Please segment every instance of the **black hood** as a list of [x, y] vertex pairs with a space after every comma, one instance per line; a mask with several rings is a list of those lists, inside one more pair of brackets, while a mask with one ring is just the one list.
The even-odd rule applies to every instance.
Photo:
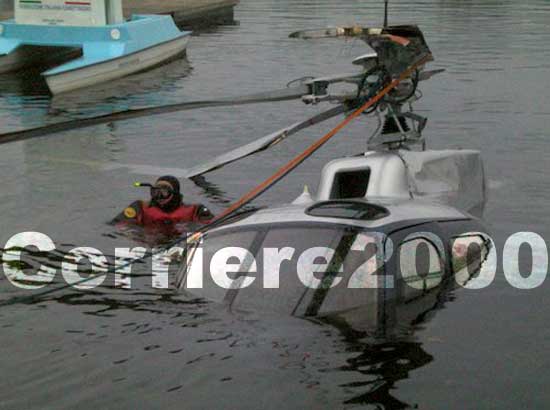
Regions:
[[177, 178], [170, 176], [163, 176], [157, 179], [156, 183], [161, 182], [166, 182], [170, 184], [174, 193], [173, 197], [167, 204], [163, 205], [158, 204], [154, 199], [151, 201], [151, 205], [159, 208], [165, 212], [169, 213], [174, 211], [181, 206], [183, 198], [180, 191], [180, 184]]

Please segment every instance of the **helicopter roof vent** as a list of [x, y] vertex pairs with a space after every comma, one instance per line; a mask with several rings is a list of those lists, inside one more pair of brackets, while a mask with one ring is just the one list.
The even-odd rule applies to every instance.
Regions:
[[383, 218], [389, 215], [389, 211], [384, 207], [370, 203], [361, 201], [327, 201], [319, 203], [305, 210], [307, 215], [316, 217], [335, 218], [363, 220], [375, 220]]

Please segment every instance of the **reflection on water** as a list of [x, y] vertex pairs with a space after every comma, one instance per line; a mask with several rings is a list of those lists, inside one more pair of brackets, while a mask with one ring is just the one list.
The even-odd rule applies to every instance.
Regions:
[[368, 312], [355, 312], [352, 318], [333, 317], [324, 320], [339, 330], [347, 346], [346, 350], [350, 356], [345, 363], [333, 371], [356, 373], [360, 376], [351, 382], [338, 385], [349, 393], [343, 404], [348, 405], [370, 405], [374, 408], [395, 409], [412, 408], [414, 403], [407, 404], [396, 397], [393, 392], [398, 382], [410, 378], [413, 371], [430, 363], [434, 359], [413, 336], [415, 330], [426, 323], [453, 295], [448, 283], [442, 289], [428, 294], [410, 303], [398, 303], [394, 300], [384, 302], [386, 315], [378, 319], [376, 323], [365, 323], [363, 318], [368, 317]]
[[[76, 118], [87, 115], [97, 114], [99, 106], [102, 112], [118, 111], [133, 107], [159, 104], [154, 93], [172, 90], [177, 81], [191, 73], [192, 68], [188, 60], [184, 57], [162, 65], [156, 68], [121, 79], [80, 90], [51, 97], [46, 84], [40, 75], [44, 68], [39, 67], [17, 73], [0, 75], [1, 94], [4, 100], [17, 103], [21, 102], [42, 106], [47, 109], [47, 115], [45, 123]], [[12, 116], [20, 118], [19, 123], [23, 128], [37, 126], [32, 115], [24, 111], [15, 111]], [[27, 117], [30, 122], [26, 122]], [[131, 101], [132, 105], [127, 104]]]
[[423, 350], [421, 343], [409, 342], [388, 342], [376, 345], [365, 346], [362, 352], [357, 357], [348, 360], [348, 365], [341, 368], [342, 371], [351, 371], [358, 372], [365, 377], [366, 381], [340, 386], [355, 390], [362, 390], [366, 392], [343, 402], [347, 404], [378, 405], [382, 408], [389, 409], [402, 409], [411, 408], [412, 406], [399, 400], [391, 394], [391, 390], [395, 388], [396, 383], [409, 377], [411, 372], [430, 363], [434, 358]]
[[[3, 313], [13, 311], [3, 319], [3, 328], [10, 329], [10, 340], [29, 329], [50, 337], [24, 349], [31, 357], [38, 354], [44, 364], [52, 364], [51, 354], [57, 353], [81, 367], [85, 356], [96, 356], [101, 358], [96, 370], [101, 372], [103, 381], [96, 381], [94, 402], [104, 405], [117, 396], [108, 381], [129, 382], [142, 377], [157, 368], [143, 355], [158, 350], [156, 358], [178, 355], [175, 372], [184, 378], [163, 377], [166, 384], [161, 387], [142, 386], [141, 393], [146, 400], [158, 388], [167, 393], [177, 387], [184, 388], [189, 378], [200, 381], [202, 372], [216, 376], [216, 380], [248, 379], [249, 364], [241, 364], [242, 370], [233, 366], [252, 357], [264, 361], [261, 365], [300, 386], [309, 395], [313, 393], [324, 397], [323, 391], [330, 387], [327, 408], [333, 408], [339, 405], [371, 405], [375, 408], [401, 409], [411, 407], [395, 396], [393, 391], [399, 381], [409, 378], [413, 371], [431, 362], [433, 358], [413, 336], [414, 331], [443, 306], [451, 291], [448, 285], [408, 304], [383, 301], [388, 315], [374, 322], [362, 319], [369, 317], [368, 312], [356, 312], [313, 321], [308, 321], [238, 312], [229, 313], [222, 307], [168, 291], [145, 290], [146, 277], [137, 275], [133, 278], [139, 289], [128, 293], [105, 285], [101, 290], [84, 293], [69, 292], [35, 299], [24, 315], [16, 314], [16, 308], [3, 307]], [[67, 385], [67, 379], [60, 377], [43, 384], [50, 368], [35, 372], [37, 384], [29, 396], [31, 401], [39, 401], [46, 391], [62, 389]], [[235, 394], [247, 400], [252, 398], [246, 384], [238, 383], [220, 394]], [[40, 318], [51, 316], [56, 311], [66, 312], [64, 320], [51, 322], [47, 329], [41, 329]], [[118, 399], [119, 408], [130, 408], [133, 399], [126, 396]], [[74, 382], [82, 383], [86, 375], [62, 372]], [[6, 394], [6, 403], [18, 403], [16, 388]], [[79, 396], [70, 395], [59, 402], [70, 407]], [[177, 408], [179, 402], [165, 399], [169, 408]], [[119, 346], [107, 354], [101, 346]], [[199, 402], [189, 402], [189, 408], [203, 408]], [[195, 375], [181, 370], [195, 365]], [[117, 366], [126, 363], [127, 371], [120, 372]], [[21, 317], [26, 318], [24, 324], [17, 321]], [[14, 378], [23, 379], [18, 372]], [[247, 408], [254, 408], [255, 400]], [[44, 357], [44, 348], [50, 353]]]
[[[357, 317], [320, 322], [232, 313], [186, 296], [153, 289], [147, 266], [136, 266], [132, 290], [115, 289], [110, 282], [90, 294], [68, 289], [33, 302], [0, 308], [0, 356], [2, 363], [2, 405], [7, 408], [42, 408], [55, 402], [55, 408], [93, 407], [218, 408], [270, 408], [284, 406], [291, 408], [544, 408], [550, 398], [544, 383], [548, 379], [547, 322], [550, 306], [544, 289], [521, 293], [507, 285], [500, 271], [494, 284], [482, 292], [460, 291], [456, 300], [446, 291], [419, 304], [396, 307], [386, 321], [373, 328]], [[532, 230], [549, 239], [547, 171], [549, 95], [545, 90], [550, 60], [547, 1], [446, 1], [390, 2], [390, 22], [418, 22], [437, 58], [432, 67], [448, 71], [422, 87], [425, 97], [417, 109], [431, 119], [425, 134], [432, 148], [480, 148], [492, 187], [486, 215], [499, 249], [511, 232]], [[317, 108], [294, 102], [171, 114], [106, 125], [0, 147], [1, 247], [15, 232], [36, 231], [47, 233], [56, 243], [56, 252], [34, 256], [34, 262], [59, 267], [61, 256], [74, 246], [93, 246], [112, 256], [116, 247], [135, 247], [137, 242], [118, 234], [106, 223], [124, 206], [142, 195], [131, 186], [138, 176], [128, 168], [108, 169], [106, 162], [184, 169], [311, 115]], [[292, 31], [341, 24], [380, 24], [382, 1], [328, 0], [316, 1], [242, 0], [235, 13], [240, 26], [225, 26], [199, 33], [191, 40], [187, 58], [113, 83], [54, 99], [23, 73], [0, 76], [0, 132], [139, 106], [245, 94], [278, 88], [304, 75], [323, 75], [353, 70], [349, 60], [369, 50], [359, 41], [297, 41], [286, 37]], [[332, 123], [302, 132], [291, 141], [194, 182], [182, 181], [187, 202], [201, 202], [217, 212], [266, 177], [329, 127]], [[359, 153], [374, 125], [363, 121], [352, 124], [344, 134], [253, 204], [263, 206], [292, 200], [302, 192], [304, 183], [315, 187], [321, 167], [332, 157]], [[27, 294], [0, 276], [0, 300]], [[56, 283], [63, 282], [58, 268]]]
[[187, 58], [183, 57], [156, 68], [115, 81], [78, 91], [67, 93], [53, 97], [50, 102], [50, 111], [64, 113], [70, 115], [76, 112], [80, 114], [89, 111], [96, 111], [99, 105], [105, 112], [118, 111], [131, 107], [126, 105], [129, 99], [134, 102], [138, 100], [140, 105], [151, 105], [158, 104], [153, 93], [172, 91], [179, 80], [191, 74], [193, 68]]

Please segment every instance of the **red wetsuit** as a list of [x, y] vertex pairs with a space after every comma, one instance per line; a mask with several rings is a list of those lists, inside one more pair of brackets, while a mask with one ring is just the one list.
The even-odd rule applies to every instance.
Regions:
[[156, 206], [152, 206], [148, 203], [141, 201], [136, 201], [127, 208], [112, 221], [116, 225], [137, 225], [145, 227], [174, 227], [179, 224], [194, 222], [195, 223], [208, 223], [213, 217], [212, 213], [204, 206], [199, 204], [188, 205], [183, 203], [172, 212], [166, 212]]
[[138, 214], [137, 220], [138, 224], [145, 226], [156, 226], [160, 225], [164, 226], [169, 225], [175, 225], [180, 223], [193, 222], [201, 222], [202, 220], [199, 214], [199, 209], [202, 205], [187, 205], [183, 204], [173, 212], [167, 213], [157, 207], [142, 204], [141, 214]]

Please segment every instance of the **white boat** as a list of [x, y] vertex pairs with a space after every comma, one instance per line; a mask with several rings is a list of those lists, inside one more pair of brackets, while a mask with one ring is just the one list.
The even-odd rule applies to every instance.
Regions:
[[92, 0], [77, 3], [67, 2], [56, 11], [51, 10], [57, 3], [53, 0], [37, 0], [32, 2], [32, 8], [28, 9], [29, 2], [16, 0], [16, 14], [15, 19], [0, 22], [0, 74], [43, 63], [46, 57], [63, 55], [68, 51], [81, 53], [80, 57], [42, 73], [53, 95], [70, 91], [123, 77], [161, 64], [185, 54], [190, 32], [178, 30], [171, 16], [161, 15], [135, 15], [128, 21], [122, 21], [122, 7], [120, 1]]
[[65, 70], [57, 73], [55, 69], [46, 72], [42, 74], [45, 79], [52, 94], [57, 94], [70, 91], [100, 83], [113, 80], [163, 64], [175, 58], [185, 55], [187, 45], [189, 38], [188, 36], [181, 36], [163, 43], [152, 46], [130, 54], [100, 62], [90, 64], [83, 67]]

